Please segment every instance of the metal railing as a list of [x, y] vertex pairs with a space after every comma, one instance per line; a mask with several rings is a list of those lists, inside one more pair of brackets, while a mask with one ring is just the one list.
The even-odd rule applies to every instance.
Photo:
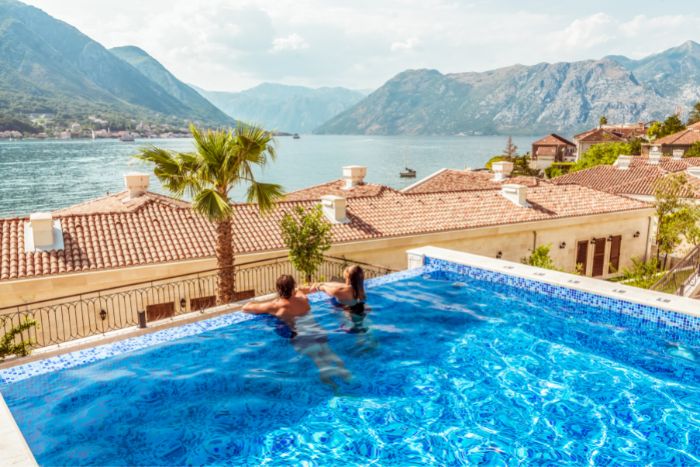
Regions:
[[[36, 325], [16, 336], [16, 342], [31, 342], [33, 347], [43, 347], [133, 326], [139, 325], [139, 312], [145, 312], [146, 322], [169, 318], [195, 311], [201, 311], [215, 305], [217, 293], [217, 268], [194, 274], [181, 275], [144, 283], [138, 283], [76, 295], [29, 303], [0, 309], [0, 337], [27, 320], [35, 321]], [[285, 256], [237, 265], [235, 269], [235, 287], [237, 300], [274, 292], [276, 279], [283, 274], [291, 274], [300, 284], [304, 281]], [[329, 280], [342, 278], [344, 268], [351, 264], [361, 264], [367, 279], [391, 273], [393, 269], [332, 257], [325, 257], [314, 279], [319, 280]]]
[[658, 281], [649, 288], [649, 289], [664, 292], [684, 296], [688, 290], [695, 287], [700, 280], [700, 245], [694, 249], [679, 262], [675, 265]]

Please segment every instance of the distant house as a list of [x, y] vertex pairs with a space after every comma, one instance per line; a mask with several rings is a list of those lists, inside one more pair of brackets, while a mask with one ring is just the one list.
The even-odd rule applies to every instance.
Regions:
[[561, 162], [574, 161], [575, 157], [576, 145], [563, 137], [553, 133], [532, 143], [531, 160], [530, 166], [535, 169], [544, 169], [556, 162]]
[[603, 125], [576, 135], [573, 137], [576, 148], [576, 160], [591, 147], [597, 144], [610, 143], [624, 143], [636, 138], [642, 138], [646, 136], [647, 124], [643, 123], [635, 124], [613, 125]]
[[700, 142], [700, 122], [688, 126], [685, 130], [657, 139], [652, 143], [642, 145], [642, 154], [647, 155], [655, 148], [665, 155], [674, 155], [682, 157], [693, 145]]

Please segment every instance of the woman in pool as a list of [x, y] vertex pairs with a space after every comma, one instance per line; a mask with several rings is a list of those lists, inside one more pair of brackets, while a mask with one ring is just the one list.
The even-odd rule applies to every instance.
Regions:
[[315, 284], [311, 287], [310, 291], [322, 291], [331, 297], [333, 304], [343, 308], [352, 324], [346, 331], [350, 333], [364, 333], [368, 330], [364, 325], [364, 320], [369, 309], [365, 305], [366, 297], [364, 289], [364, 271], [358, 264], [345, 269], [344, 273], [345, 283], [335, 282], [327, 282]]

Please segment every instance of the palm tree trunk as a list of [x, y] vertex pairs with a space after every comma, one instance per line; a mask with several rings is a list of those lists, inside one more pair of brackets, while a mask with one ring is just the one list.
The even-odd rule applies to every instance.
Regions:
[[235, 297], [235, 280], [232, 224], [230, 219], [216, 222], [217, 241], [216, 250], [218, 273], [218, 304], [224, 304], [232, 302]]

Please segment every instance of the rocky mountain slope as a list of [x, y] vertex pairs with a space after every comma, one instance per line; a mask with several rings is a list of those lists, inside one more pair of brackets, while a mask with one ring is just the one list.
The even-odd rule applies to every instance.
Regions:
[[27, 117], [33, 114], [46, 114], [63, 121], [80, 120], [91, 114], [107, 120], [140, 118], [158, 120], [181, 125], [186, 120], [197, 120], [214, 123], [232, 120], [221, 114], [212, 122], [212, 115], [192, 108], [98, 43], [71, 26], [48, 15], [41, 10], [14, 0], [0, 0], [0, 113], [17, 117]]
[[359, 101], [366, 95], [362, 92], [336, 87], [311, 88], [270, 83], [264, 83], [253, 88], [240, 92], [226, 92], [208, 91], [197, 88], [201, 94], [229, 115], [243, 121], [260, 124], [271, 129], [288, 132], [309, 133], [321, 124]]
[[319, 134], [414, 134], [418, 135], [493, 134], [540, 134], [554, 131], [570, 134], [597, 124], [599, 117], [605, 115], [610, 122], [633, 122], [664, 118], [680, 106], [687, 108], [700, 98], [700, 46], [692, 41], [638, 61], [617, 56], [569, 63], [543, 63], [531, 66], [517, 65], [485, 72], [443, 74], [435, 70], [411, 70], [400, 73], [357, 104], [331, 119], [316, 130]]

